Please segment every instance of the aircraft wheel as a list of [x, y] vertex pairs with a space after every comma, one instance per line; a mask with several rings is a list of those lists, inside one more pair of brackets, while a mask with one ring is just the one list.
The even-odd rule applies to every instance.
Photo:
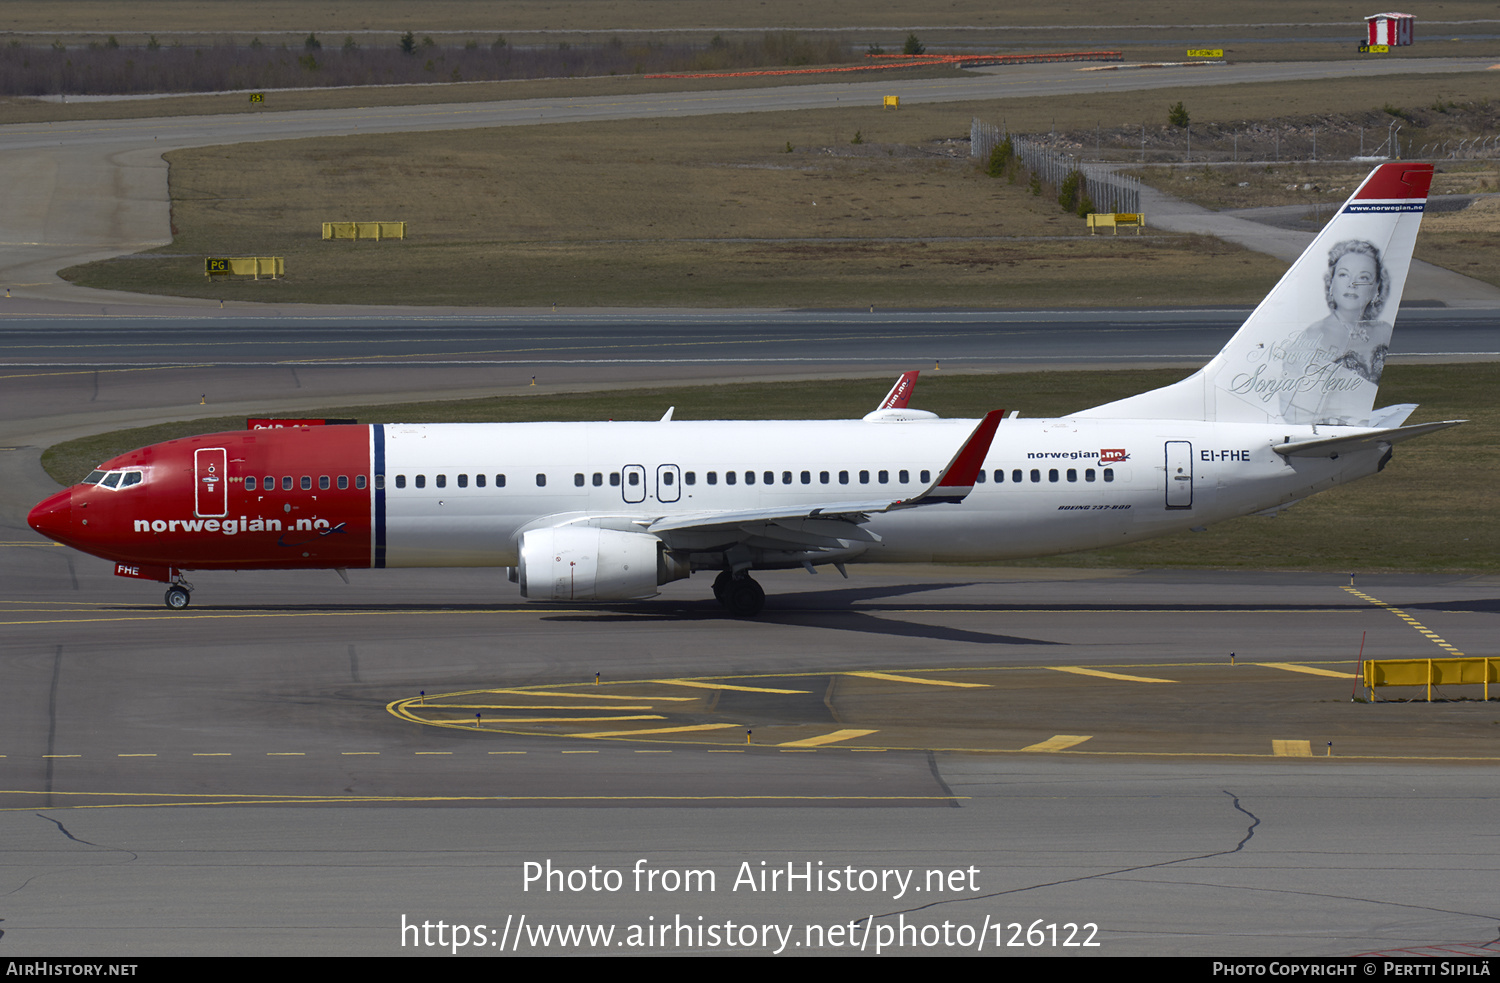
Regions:
[[186, 608], [190, 601], [190, 591], [178, 585], [174, 585], [166, 590], [165, 601], [167, 607], [174, 610], [181, 610]]
[[764, 591], [756, 581], [747, 577], [732, 582], [725, 595], [725, 605], [731, 615], [743, 618], [755, 617], [763, 610], [765, 598]]
[[713, 583], [712, 588], [715, 599], [722, 604], [726, 603], [729, 589], [733, 579], [730, 571], [726, 570], [720, 572], [715, 579]]

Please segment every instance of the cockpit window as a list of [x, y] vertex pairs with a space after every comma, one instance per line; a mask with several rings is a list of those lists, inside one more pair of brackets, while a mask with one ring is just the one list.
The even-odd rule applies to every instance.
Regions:
[[84, 479], [83, 484], [98, 485], [112, 489], [121, 489], [140, 484], [144, 481], [144, 472], [140, 470], [114, 471], [95, 470]]

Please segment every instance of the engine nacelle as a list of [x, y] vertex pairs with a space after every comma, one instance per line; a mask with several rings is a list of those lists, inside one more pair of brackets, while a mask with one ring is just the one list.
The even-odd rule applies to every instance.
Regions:
[[686, 561], [674, 558], [656, 536], [587, 526], [567, 526], [532, 530], [524, 533], [520, 541], [518, 579], [523, 598], [565, 601], [620, 600], [655, 596], [659, 585], [687, 577], [691, 571]]

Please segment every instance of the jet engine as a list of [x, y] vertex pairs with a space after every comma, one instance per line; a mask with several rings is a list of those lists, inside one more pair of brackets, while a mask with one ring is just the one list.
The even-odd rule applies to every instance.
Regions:
[[523, 598], [564, 601], [617, 600], [656, 596], [658, 585], [689, 577], [690, 567], [686, 559], [676, 559], [654, 535], [585, 526], [568, 526], [530, 530], [520, 540], [518, 578]]

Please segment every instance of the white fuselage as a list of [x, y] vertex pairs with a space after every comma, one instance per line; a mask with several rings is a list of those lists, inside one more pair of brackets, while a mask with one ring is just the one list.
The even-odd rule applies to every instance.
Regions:
[[[975, 420], [902, 421], [752, 421], [409, 425], [385, 425], [386, 566], [513, 566], [523, 531], [575, 521], [631, 529], [673, 515], [916, 497], [975, 427]], [[821, 559], [875, 561], [963, 561], [1017, 558], [1088, 549], [1158, 536], [1277, 506], [1377, 470], [1382, 453], [1372, 450], [1333, 458], [1283, 458], [1272, 444], [1339, 432], [1339, 427], [1093, 419], [1015, 419], [1002, 422], [985, 460], [983, 480], [963, 502], [872, 515], [864, 526], [876, 539], [829, 552]]]

